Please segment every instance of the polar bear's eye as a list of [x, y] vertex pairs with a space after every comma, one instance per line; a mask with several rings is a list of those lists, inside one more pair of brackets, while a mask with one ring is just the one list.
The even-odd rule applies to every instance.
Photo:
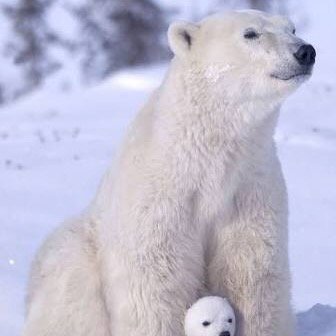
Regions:
[[256, 39], [261, 35], [259, 34], [255, 31], [256, 30], [249, 28], [251, 29], [247, 29], [244, 34], [244, 38], [247, 39]]
[[201, 324], [204, 326], [205, 326], [205, 327], [210, 325], [211, 323], [209, 321], [205, 321]]
[[296, 31], [295, 27], [292, 31], [292, 34], [295, 35]]
[[229, 318], [228, 321], [228, 323], [232, 323], [233, 320], [231, 319], [233, 318]]

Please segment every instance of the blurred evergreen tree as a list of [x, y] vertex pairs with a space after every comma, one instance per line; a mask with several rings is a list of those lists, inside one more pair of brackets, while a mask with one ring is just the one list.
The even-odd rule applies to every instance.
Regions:
[[163, 35], [167, 27], [163, 10], [155, 3], [151, 0], [87, 0], [84, 4], [74, 10], [79, 19], [81, 32], [80, 39], [80, 44], [83, 54], [83, 60], [82, 64], [83, 70], [88, 79], [96, 78], [97, 79], [105, 77], [113, 71], [124, 67], [150, 63], [158, 60], [167, 55], [166, 47], [164, 42]]
[[214, 6], [211, 6], [216, 10], [223, 8], [221, 7], [228, 8], [244, 8], [244, 7], [263, 11], [276, 13], [283, 14], [287, 14], [287, 0], [215, 0]]
[[268, 12], [276, 12], [281, 14], [285, 14], [286, 12], [286, 0], [248, 0], [247, 3], [252, 9], [256, 9]]
[[268, 11], [270, 9], [271, 3], [274, 1], [268, 0], [249, 0], [248, 3], [249, 3], [251, 8], [260, 10], [264, 11]]
[[3, 6], [4, 13], [7, 15], [12, 26], [13, 38], [8, 44], [7, 48], [9, 56], [13, 58], [14, 62], [23, 69], [24, 77], [24, 84], [20, 91], [28, 91], [40, 84], [45, 77], [58, 67], [58, 63], [50, 58], [48, 51], [48, 46], [57, 40], [56, 35], [50, 29], [46, 20], [47, 14], [54, 0], [19, 0], [13, 4]]

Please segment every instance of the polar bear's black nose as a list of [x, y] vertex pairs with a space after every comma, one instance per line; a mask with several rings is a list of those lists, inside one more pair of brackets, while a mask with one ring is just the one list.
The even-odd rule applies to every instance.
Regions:
[[298, 50], [294, 53], [294, 57], [296, 58], [300, 65], [309, 66], [313, 65], [315, 62], [316, 52], [313, 46], [308, 44], [306, 44], [301, 46], [300, 46]]
[[222, 331], [219, 336], [230, 336], [230, 332], [228, 331]]

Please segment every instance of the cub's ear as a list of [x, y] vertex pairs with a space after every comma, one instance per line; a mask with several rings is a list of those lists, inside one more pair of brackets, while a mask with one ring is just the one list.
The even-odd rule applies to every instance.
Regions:
[[169, 27], [168, 32], [168, 37], [169, 45], [173, 53], [179, 57], [185, 57], [191, 49], [193, 45], [196, 36], [199, 29], [199, 26], [193, 23], [182, 21], [172, 23]]

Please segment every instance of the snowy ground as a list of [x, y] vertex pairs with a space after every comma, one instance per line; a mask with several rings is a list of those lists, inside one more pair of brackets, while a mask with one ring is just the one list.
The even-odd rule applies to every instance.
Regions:
[[[131, 70], [117, 74], [101, 85], [85, 90], [76, 88], [69, 92], [64, 92], [65, 86], [59, 76], [50, 81], [42, 90], [12, 105], [0, 110], [0, 336], [17, 336], [22, 325], [24, 310], [24, 290], [30, 262], [37, 248], [48, 233], [65, 218], [78, 213], [87, 205], [94, 194], [101, 176], [111, 161], [114, 152], [129, 122], [151, 91], [161, 80], [166, 66], [159, 66], [151, 68]], [[296, 310], [305, 310], [317, 303], [336, 305], [336, 264], [333, 258], [336, 254], [336, 87], [334, 55], [329, 49], [329, 36], [335, 25], [329, 12], [336, 11], [336, 4], [331, 0], [327, 0], [325, 6], [315, 7], [311, 14], [311, 29], [304, 33], [317, 48], [318, 55], [316, 70], [312, 80], [302, 88], [285, 104], [276, 137], [289, 192], [290, 206], [290, 254], [293, 279], [293, 302]], [[336, 332], [319, 328], [316, 333], [320, 336], [335, 336]], [[335, 314], [324, 315], [335, 319]]]

